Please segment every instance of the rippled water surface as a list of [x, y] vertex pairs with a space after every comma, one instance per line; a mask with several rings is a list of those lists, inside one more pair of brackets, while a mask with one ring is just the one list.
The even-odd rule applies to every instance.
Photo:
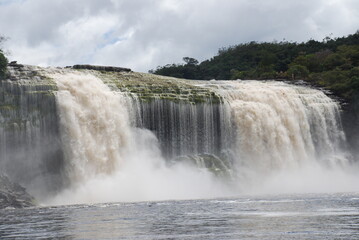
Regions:
[[81, 205], [50, 207], [44, 207], [28, 209], [10, 209], [0, 210], [0, 239], [274, 239], [359, 239], [359, 194], [314, 194], [310, 195], [253, 196], [223, 199], [175, 201], [128, 203], [116, 203], [89, 205]]

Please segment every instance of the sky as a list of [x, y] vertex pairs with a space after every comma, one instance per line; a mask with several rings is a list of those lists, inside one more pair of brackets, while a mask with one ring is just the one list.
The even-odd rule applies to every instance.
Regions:
[[182, 57], [192, 57], [202, 61], [210, 58], [217, 54], [220, 48], [253, 41], [290, 41], [301, 42], [313, 39], [321, 41], [328, 35], [332, 38], [346, 36], [359, 30], [359, 0], [353, 0], [162, 0], [0, 0], [0, 35], [8, 37], [3, 46], [10, 61], [16, 60], [20, 63], [43, 66], [58, 66], [62, 67], [77, 64], [91, 64], [127, 67], [135, 71], [144, 72], [169, 63], [183, 63]]

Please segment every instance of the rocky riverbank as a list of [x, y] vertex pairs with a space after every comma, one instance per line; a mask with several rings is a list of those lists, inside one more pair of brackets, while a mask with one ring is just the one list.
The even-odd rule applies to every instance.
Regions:
[[25, 188], [18, 184], [10, 181], [10, 179], [4, 175], [0, 175], [0, 209], [9, 208], [21, 208], [35, 206], [35, 200], [32, 196], [27, 193]]

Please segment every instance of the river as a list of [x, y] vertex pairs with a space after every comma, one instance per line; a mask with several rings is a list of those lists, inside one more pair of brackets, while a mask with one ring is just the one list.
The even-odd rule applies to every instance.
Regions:
[[359, 239], [359, 193], [340, 193], [336, 194], [308, 194], [247, 196], [202, 200], [162, 201], [154, 202], [118, 203], [105, 203], [90, 205], [77, 205], [42, 207], [23, 209], [10, 209], [0, 210], [0, 239], [202, 239], [274, 239]]

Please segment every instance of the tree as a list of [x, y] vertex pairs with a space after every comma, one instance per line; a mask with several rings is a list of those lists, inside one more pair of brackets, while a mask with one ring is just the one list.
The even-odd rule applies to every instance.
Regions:
[[207, 60], [205, 60], [200, 63], [194, 58], [184, 57], [184, 64], [174, 64], [157, 68], [153, 73], [162, 75], [193, 79], [201, 79], [205, 80], [214, 79], [300, 79], [309, 81], [313, 84], [329, 89], [340, 97], [349, 100], [353, 97], [353, 92], [359, 92], [359, 31], [354, 34], [344, 37], [332, 39], [331, 37], [327, 37], [321, 42], [315, 40], [311, 40], [302, 43], [288, 42], [250, 42], [219, 49], [218, 54]]
[[183, 57], [183, 61], [185, 61], [187, 65], [198, 65], [199, 62], [197, 62], [199, 61], [193, 58], [187, 57]]
[[343, 65], [347, 63], [349, 64], [349, 63], [342, 55], [335, 53], [333, 53], [326, 58], [323, 63], [323, 70], [326, 71], [335, 69], [335, 68]]
[[[0, 48], [0, 79], [1, 79], [5, 78], [6, 74], [6, 72], [8, 61], [4, 54], [2, 49]], [[1, 48], [2, 43], [8, 39], [4, 38], [6, 37], [0, 36], [0, 46]]]
[[6, 74], [6, 70], [8, 62], [7, 59], [1, 51], [0, 54], [0, 79], [1, 79], [5, 78]]
[[309, 73], [308, 69], [304, 66], [296, 64], [292, 65], [291, 65], [287, 72], [287, 75], [290, 76], [291, 76], [292, 80], [298, 79], [300, 78], [304, 79], [308, 77]]

